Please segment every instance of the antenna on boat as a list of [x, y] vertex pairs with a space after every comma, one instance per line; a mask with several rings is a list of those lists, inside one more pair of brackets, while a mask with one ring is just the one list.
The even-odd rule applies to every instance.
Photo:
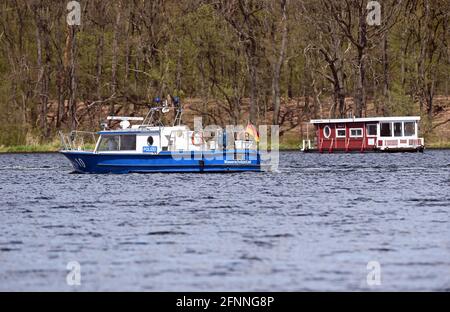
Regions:
[[[180, 98], [177, 96], [173, 97], [169, 95], [167, 100], [161, 101], [161, 98], [158, 97], [154, 98], [154, 103], [158, 106], [150, 107], [150, 109], [146, 116], [143, 120], [141, 127], [152, 125], [159, 122], [159, 125], [164, 126], [161, 121], [161, 114], [167, 114], [172, 108], [175, 112], [175, 116], [174, 121], [172, 126], [177, 126], [181, 125], [182, 107], [181, 108]], [[155, 112], [159, 112], [159, 118], [155, 123]], [[172, 105], [170, 107], [169, 104], [171, 101]], [[161, 104], [162, 101], [162, 106]]]

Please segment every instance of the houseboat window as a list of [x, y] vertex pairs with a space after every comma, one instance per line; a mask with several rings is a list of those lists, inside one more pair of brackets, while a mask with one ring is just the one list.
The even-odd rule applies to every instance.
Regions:
[[336, 129], [336, 137], [339, 138], [345, 138], [346, 136], [346, 130], [345, 128], [343, 129]]
[[367, 135], [370, 136], [376, 136], [377, 134], [377, 125], [375, 124], [368, 124], [367, 127]]
[[331, 134], [331, 130], [329, 126], [325, 126], [323, 129], [323, 133], [325, 138], [329, 138]]
[[363, 135], [363, 129], [361, 128], [351, 128], [350, 131], [350, 137], [362, 137]]
[[98, 151], [127, 151], [136, 150], [136, 135], [105, 135], [104, 137], [103, 135], [99, 144]]
[[405, 122], [404, 125], [404, 135], [407, 136], [415, 136], [415, 122]]
[[136, 135], [121, 135], [120, 138], [120, 150], [123, 151], [135, 151], [136, 149]]
[[402, 132], [403, 124], [401, 122], [398, 122], [394, 123], [394, 135], [395, 137], [399, 137], [403, 136], [403, 130]]
[[151, 146], [153, 145], [154, 141], [153, 137], [151, 136], [149, 136], [147, 140], [148, 145]]
[[380, 126], [380, 136], [383, 137], [391, 137], [392, 135], [392, 124], [390, 123], [381, 123]]

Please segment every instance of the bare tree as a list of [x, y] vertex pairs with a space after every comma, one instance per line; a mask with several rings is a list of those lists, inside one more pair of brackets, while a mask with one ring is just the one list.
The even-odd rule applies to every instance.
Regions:
[[333, 9], [328, 1], [324, 0], [318, 3], [314, 1], [303, 2], [300, 10], [302, 17], [308, 21], [312, 26], [312, 32], [306, 36], [309, 44], [307, 49], [309, 57], [317, 57], [317, 50], [325, 62], [327, 66], [328, 71], [317, 70], [327, 81], [331, 83], [333, 91], [333, 105], [330, 111], [331, 117], [344, 117], [346, 113], [345, 99], [346, 95], [345, 86], [345, 76], [344, 67], [345, 55], [349, 48], [344, 52], [345, 36], [339, 31], [339, 27], [336, 21], [326, 17], [330, 16]]
[[36, 0], [27, 3], [31, 12], [33, 12], [36, 30], [37, 59], [38, 75], [36, 83], [40, 100], [40, 121], [39, 125], [44, 139], [47, 139], [49, 135], [49, 131], [47, 122], [49, 95], [49, 90], [52, 65], [51, 64], [52, 55], [51, 54], [52, 50], [50, 44], [50, 9], [47, 3], [43, 0]]
[[[289, 0], [281, 0], [275, 4], [280, 5], [281, 15], [280, 25], [281, 31], [281, 42], [278, 50], [276, 54], [276, 59], [273, 63], [272, 86], [273, 116], [272, 120], [273, 124], [278, 125], [280, 116], [280, 106], [281, 102], [280, 95], [280, 85], [281, 71], [285, 61], [286, 57], [286, 53], [288, 37], [288, 10]], [[275, 47], [275, 38], [273, 38], [273, 44]], [[277, 29], [273, 32], [276, 33]]]
[[68, 103], [70, 122], [70, 127], [73, 131], [78, 127], [77, 114], [77, 83], [76, 70], [77, 36], [77, 25], [72, 26], [67, 26], [67, 30], [65, 50], [65, 58], [64, 56], [66, 70], [68, 79]]
[[254, 124], [257, 124], [258, 97], [258, 68], [260, 56], [259, 54], [259, 42], [258, 37], [260, 29], [262, 26], [260, 19], [257, 14], [264, 9], [265, 5], [264, 3], [256, 0], [234, 0], [230, 1], [226, 0], [221, 0], [216, 2], [216, 6], [225, 19], [236, 32], [240, 42], [243, 46], [246, 59], [250, 84], [250, 98], [249, 121]]
[[342, 2], [329, 1], [329, 6], [331, 15], [337, 22], [340, 29], [356, 49], [356, 57], [355, 64], [357, 76], [355, 83], [355, 115], [361, 118], [366, 108], [366, 65], [367, 51], [369, 47], [377, 44], [374, 38], [379, 38], [386, 31], [394, 25], [397, 21], [401, 6], [401, 0], [392, 0], [391, 2], [385, 1], [383, 7], [384, 13], [383, 18], [386, 22], [379, 26], [368, 26], [367, 21], [367, 3], [363, 0], [345, 0]]

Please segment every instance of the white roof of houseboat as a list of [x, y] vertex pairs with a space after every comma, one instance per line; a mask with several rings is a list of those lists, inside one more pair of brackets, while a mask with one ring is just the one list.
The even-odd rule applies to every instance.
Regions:
[[357, 118], [353, 118], [331, 119], [314, 119], [309, 122], [312, 124], [335, 123], [347, 123], [368, 122], [375, 122], [396, 121], [418, 121], [420, 120], [420, 116], [399, 116], [395, 117], [377, 117]]

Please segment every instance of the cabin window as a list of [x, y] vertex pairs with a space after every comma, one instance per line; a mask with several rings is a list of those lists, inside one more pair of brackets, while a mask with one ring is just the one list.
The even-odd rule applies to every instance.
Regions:
[[380, 126], [380, 136], [383, 137], [391, 137], [392, 135], [392, 124], [390, 123], [381, 123]]
[[339, 138], [345, 138], [346, 136], [346, 129], [344, 128], [340, 128], [342, 129], [336, 129], [336, 137]]
[[331, 134], [331, 130], [329, 126], [325, 126], [323, 129], [323, 133], [325, 138], [329, 138]]
[[366, 128], [367, 132], [367, 136], [377, 136], [377, 124], [368, 124]]
[[405, 122], [404, 125], [404, 136], [415, 136], [415, 122]]
[[362, 137], [363, 135], [363, 129], [361, 128], [351, 128], [350, 131], [350, 137], [355, 138]]
[[154, 140], [152, 136], [149, 136], [147, 140], [148, 146], [152, 146], [154, 142]]
[[394, 123], [394, 135], [395, 137], [399, 137], [403, 136], [403, 123], [399, 122], [395, 122], [397, 123]]
[[136, 135], [121, 135], [120, 138], [120, 150], [123, 151], [135, 151], [136, 149]]
[[99, 144], [98, 151], [136, 151], [136, 135], [105, 135], [104, 137], [103, 135]]

